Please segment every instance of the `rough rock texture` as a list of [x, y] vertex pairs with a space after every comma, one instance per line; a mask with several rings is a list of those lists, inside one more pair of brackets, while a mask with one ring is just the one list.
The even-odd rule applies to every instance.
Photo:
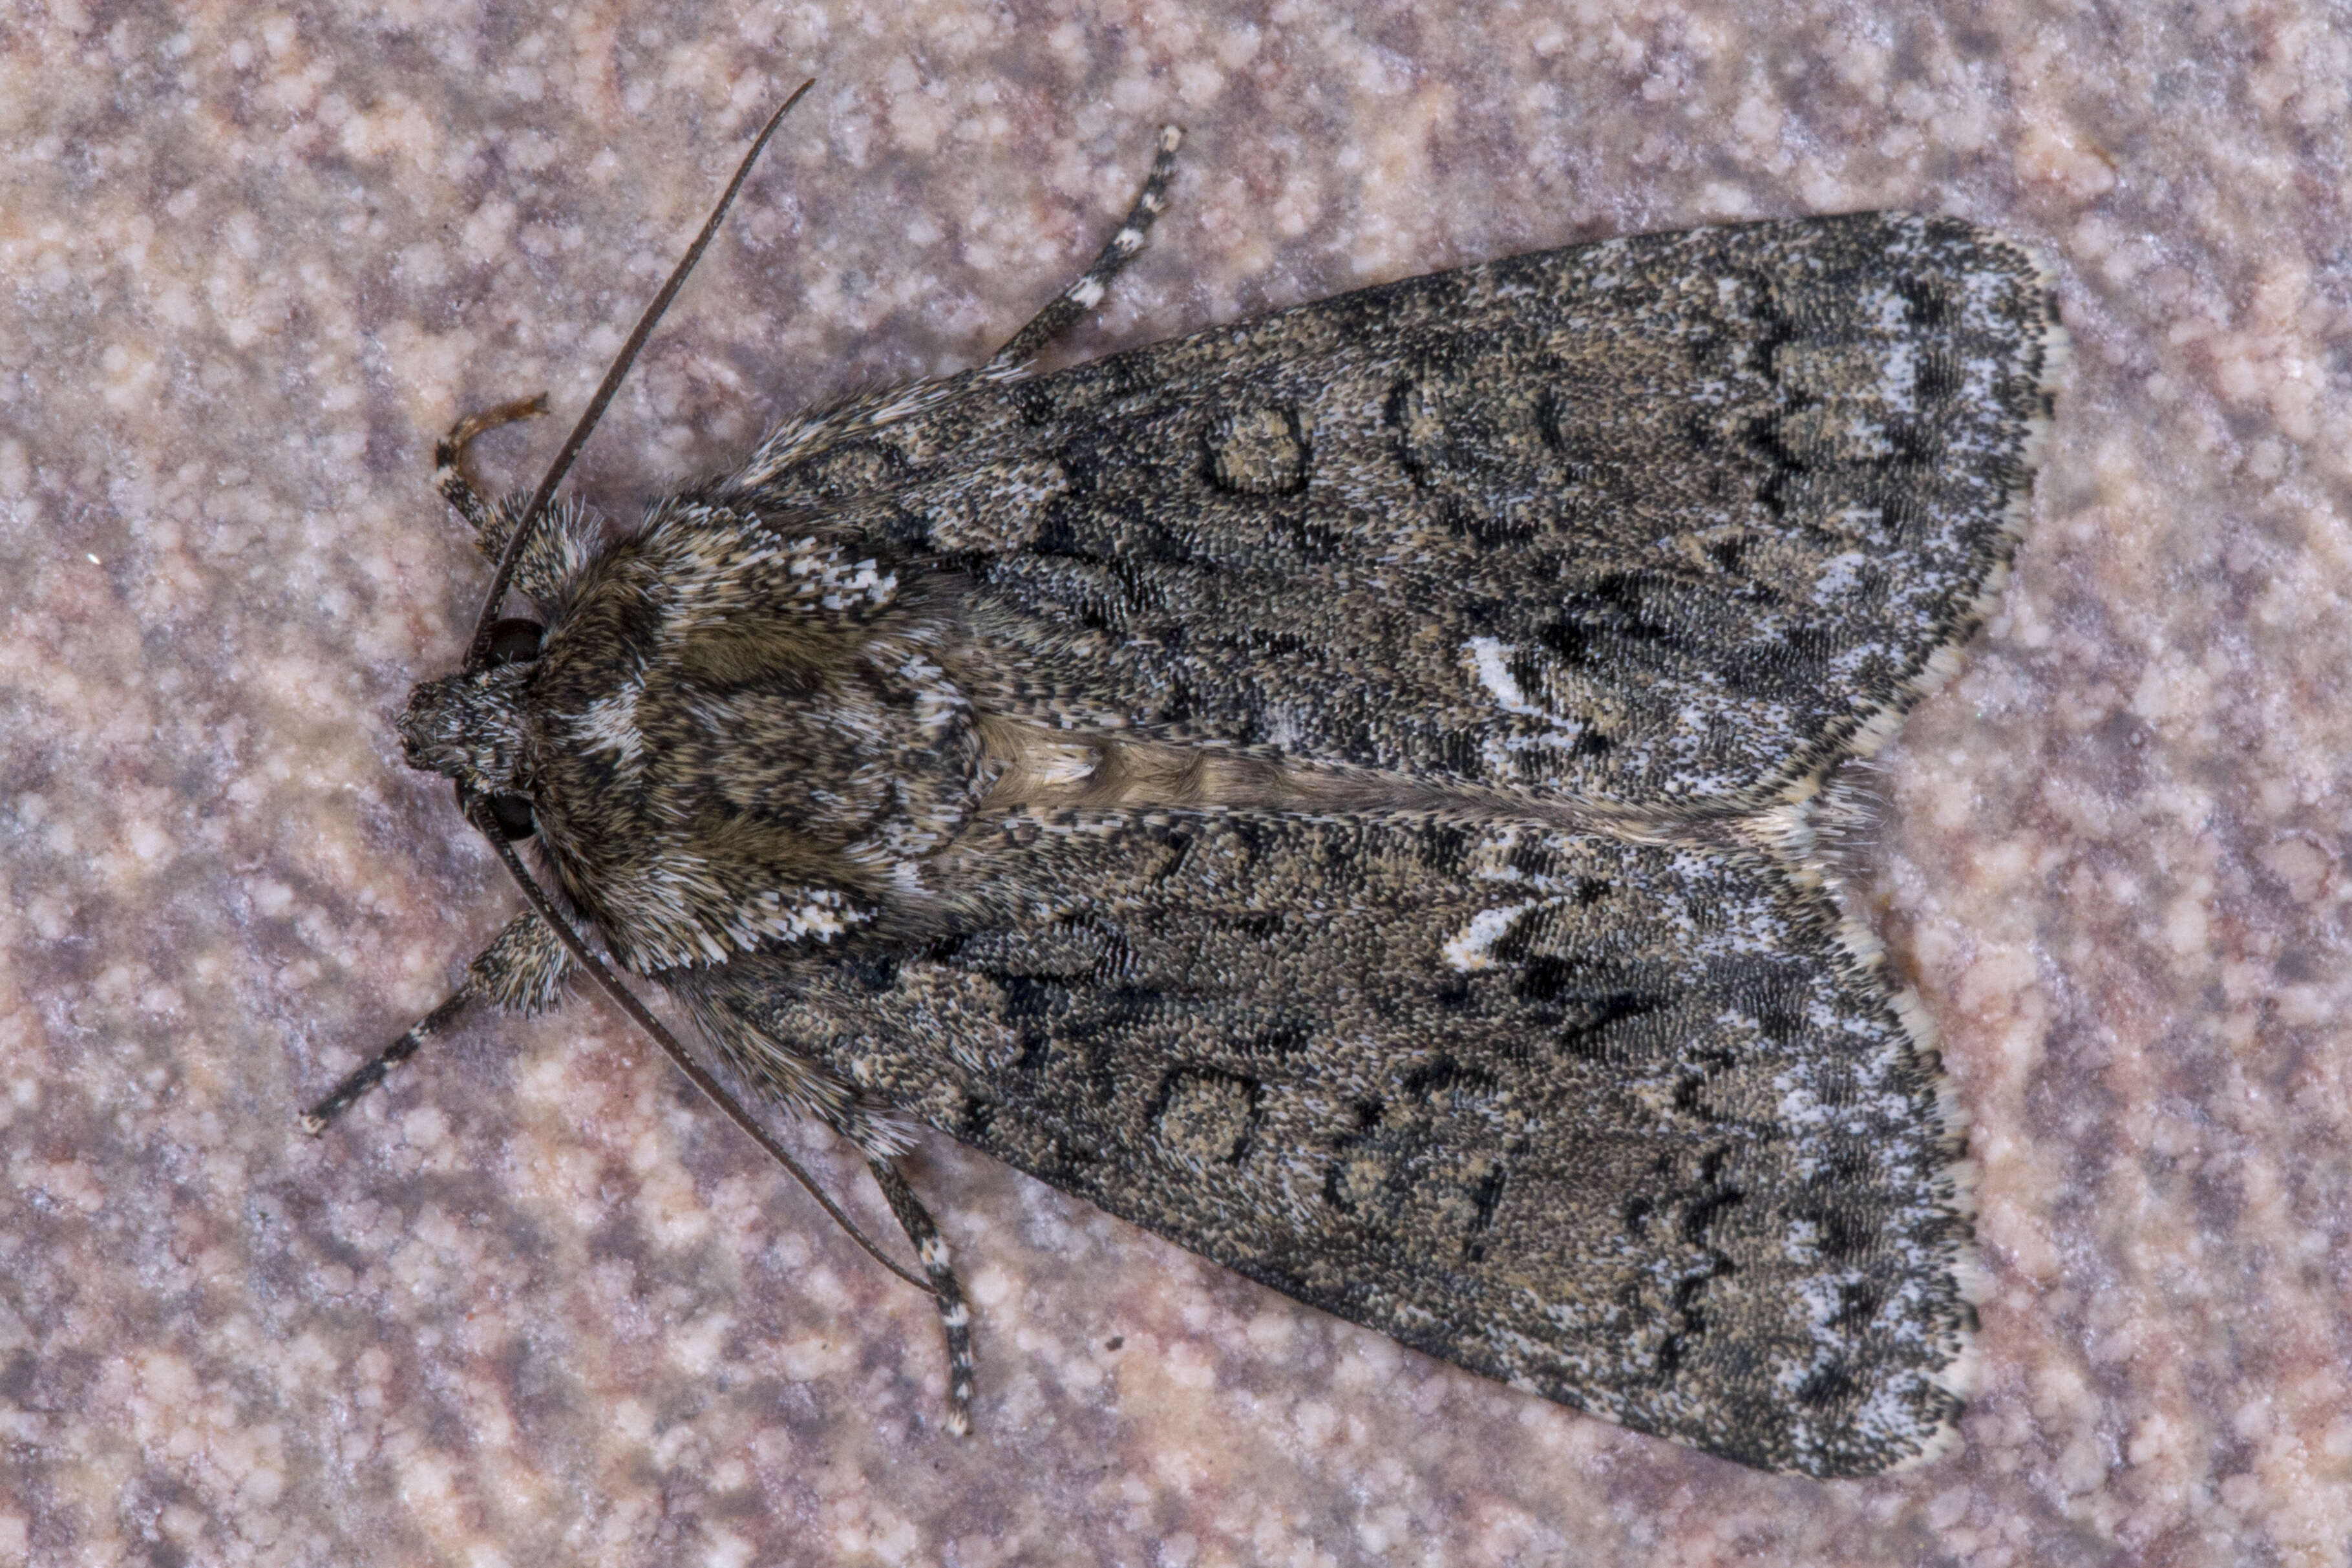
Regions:
[[[2352, 1111], [2347, 773], [2352, 773], [2352, 386], [2329, 346], [2347, 335], [2347, 36], [2327, 6], [1851, 8], [1827, 5], [807, 5], [242, 7], [61, 3], [0, 20], [0, 1563], [2341, 1563], [2352, 1531]], [[974, 1293], [983, 1380], [974, 1439], [944, 1438], [932, 1309], [873, 1267], [600, 1005], [446, 1041], [321, 1141], [296, 1131], [299, 1105], [434, 1001], [513, 900], [436, 784], [401, 767], [389, 722], [412, 681], [453, 663], [485, 574], [427, 485], [431, 440], [458, 411], [544, 387], [575, 409], [763, 110], [806, 72], [820, 81], [582, 465], [580, 489], [614, 512], [741, 455], [764, 425], [816, 395], [971, 362], [1092, 255], [1170, 119], [1191, 128], [1173, 207], [1081, 353], [1412, 272], [1604, 235], [1755, 216], [1910, 205], [1999, 224], [2052, 258], [2078, 359], [2018, 575], [1964, 677], [1916, 714], [1886, 760], [1876, 918], [1940, 1026], [1981, 1163], [1985, 1377], [1958, 1453], [1915, 1474], [1835, 1486], [1766, 1477], [1567, 1414], [1318, 1316], [943, 1142], [919, 1163]], [[485, 449], [519, 483], [560, 437], [542, 426]], [[811, 1159], [887, 1226], [848, 1165], [811, 1140]]]

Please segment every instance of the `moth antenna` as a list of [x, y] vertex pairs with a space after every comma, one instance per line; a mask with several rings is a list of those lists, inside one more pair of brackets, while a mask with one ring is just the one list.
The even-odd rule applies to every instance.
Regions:
[[607, 370], [594, 395], [533, 493], [503, 550], [463, 664], [467, 672], [477, 672], [487, 665], [490, 634], [526, 546], [553, 493], [602, 416], [640, 350], [709, 245], [759, 156], [787, 112], [814, 86], [811, 78], [790, 96], [761, 131], [693, 242], [648, 306]]
[[448, 1029], [479, 997], [479, 993], [469, 980], [370, 1060], [351, 1073], [328, 1094], [302, 1114], [299, 1123], [307, 1133], [315, 1135], [384, 1079], [391, 1068], [404, 1062], [426, 1042]]
[[466, 815], [491, 844], [534, 912], [559, 939], [572, 958], [631, 1019], [657, 1043], [681, 1072], [811, 1194], [826, 1214], [878, 1262], [907, 1283], [936, 1296], [936, 1284], [902, 1266], [881, 1250], [834, 1201], [793, 1155], [762, 1128], [732, 1095], [689, 1055], [677, 1039], [589, 949], [530, 876], [509, 842], [487, 820], [488, 802], [478, 797], [467, 803]]

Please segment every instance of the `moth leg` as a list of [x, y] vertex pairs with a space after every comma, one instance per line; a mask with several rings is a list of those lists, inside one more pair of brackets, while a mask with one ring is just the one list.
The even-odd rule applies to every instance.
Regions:
[[314, 1136], [385, 1079], [388, 1073], [431, 1039], [446, 1031], [478, 1003], [487, 1003], [499, 1012], [531, 1016], [558, 1002], [573, 965], [559, 941], [533, 913], [526, 911], [511, 919], [468, 965], [467, 975], [457, 990], [380, 1053], [347, 1076], [332, 1091], [302, 1114], [301, 1126]]
[[454, 1025], [480, 997], [469, 980], [378, 1054], [346, 1077], [332, 1091], [301, 1114], [300, 1124], [306, 1132], [316, 1135], [385, 1078], [391, 1068], [404, 1062], [425, 1043]]
[[494, 427], [547, 413], [547, 395], [543, 394], [514, 401], [461, 418], [436, 446], [435, 487], [469, 525], [485, 554], [495, 560], [502, 551], [505, 532], [511, 529], [511, 520], [502, 520], [476, 489], [465, 469], [466, 452], [472, 441]]
[[896, 1165], [873, 1158], [868, 1163], [884, 1197], [915, 1248], [920, 1265], [929, 1283], [944, 1327], [950, 1363], [950, 1406], [947, 1423], [950, 1432], [961, 1436], [970, 1432], [973, 1371], [970, 1333], [971, 1315], [944, 1241], [929, 1213]]
[[1113, 279], [1143, 247], [1146, 236], [1165, 205], [1165, 193], [1173, 171], [1173, 156], [1183, 134], [1179, 127], [1163, 127], [1154, 163], [1121, 227], [1104, 247], [1088, 268], [1001, 348], [990, 362], [995, 366], [1020, 365], [1034, 358], [1098, 304]]

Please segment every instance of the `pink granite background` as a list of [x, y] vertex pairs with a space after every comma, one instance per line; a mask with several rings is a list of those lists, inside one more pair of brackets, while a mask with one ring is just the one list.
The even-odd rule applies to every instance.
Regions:
[[[2352, 1552], [2352, 205], [2346, 13], [2327, 5], [1342, 4], [569, 3], [239, 5], [58, 0], [0, 14], [0, 1564], [2342, 1564]], [[454, 661], [485, 574], [427, 486], [430, 439], [460, 410], [544, 387], [573, 409], [764, 110], [805, 73], [820, 81], [586, 458], [578, 482], [613, 511], [740, 455], [766, 421], [848, 385], [969, 363], [1027, 316], [1108, 232], [1166, 119], [1192, 128], [1172, 211], [1084, 353], [1413, 272], [1626, 230], [1905, 205], [1999, 223], [2053, 258], [2079, 359], [2019, 574], [1965, 677], [1916, 716], [1890, 756], [1880, 923], [1940, 1024], [1982, 1164], [1986, 1380], [1958, 1454], [1914, 1475], [1836, 1486], [1769, 1478], [1577, 1418], [1313, 1314], [942, 1142], [920, 1168], [979, 1307], [982, 1433], [961, 1445], [935, 1431], [943, 1373], [929, 1304], [879, 1273], [598, 1005], [450, 1040], [323, 1141], [296, 1131], [297, 1109], [434, 1001], [514, 898], [389, 730], [409, 683]], [[485, 451], [500, 477], [528, 480], [561, 431], [541, 426]]]

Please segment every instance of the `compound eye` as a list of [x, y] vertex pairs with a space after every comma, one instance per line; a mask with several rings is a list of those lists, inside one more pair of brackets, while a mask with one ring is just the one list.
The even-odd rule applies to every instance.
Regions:
[[544, 628], [539, 623], [524, 618], [502, 618], [492, 626], [488, 645], [488, 663], [493, 667], [533, 660], [539, 656]]
[[493, 826], [509, 842], [530, 837], [536, 830], [531, 801], [520, 794], [501, 794], [490, 797], [488, 804]]

